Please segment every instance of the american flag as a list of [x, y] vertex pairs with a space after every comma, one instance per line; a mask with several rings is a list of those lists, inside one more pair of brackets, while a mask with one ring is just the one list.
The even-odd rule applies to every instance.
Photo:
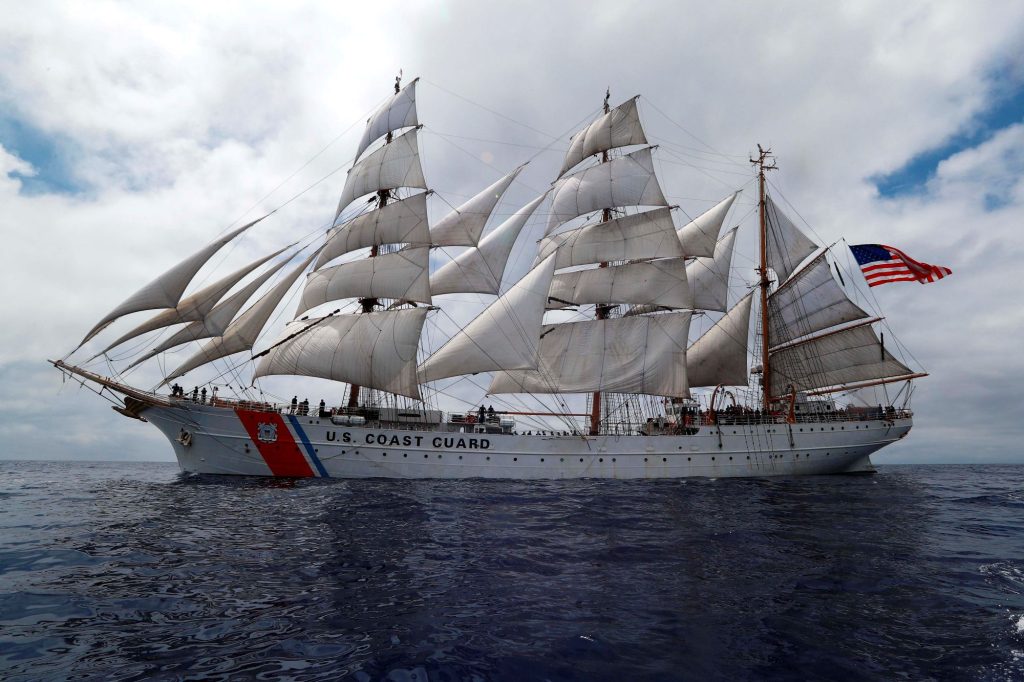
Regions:
[[890, 246], [877, 244], [850, 245], [851, 251], [859, 264], [868, 284], [872, 287], [891, 282], [904, 281], [916, 281], [922, 283], [933, 282], [953, 273], [949, 268], [932, 265], [914, 260], [898, 249]]

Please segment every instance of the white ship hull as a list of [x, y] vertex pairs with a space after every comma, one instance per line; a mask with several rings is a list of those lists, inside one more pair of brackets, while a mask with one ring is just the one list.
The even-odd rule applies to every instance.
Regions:
[[478, 434], [438, 430], [336, 425], [326, 418], [186, 403], [148, 406], [140, 415], [158, 427], [170, 440], [182, 470], [191, 473], [261, 476], [363, 478], [490, 478], [511, 479], [753, 477], [872, 472], [871, 453], [907, 435], [913, 423], [909, 418], [706, 425], [701, 425], [693, 435], [605, 435], [589, 437], [566, 435]]

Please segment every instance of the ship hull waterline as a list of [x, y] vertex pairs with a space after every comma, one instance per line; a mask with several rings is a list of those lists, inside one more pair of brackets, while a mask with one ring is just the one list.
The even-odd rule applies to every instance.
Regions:
[[703, 425], [690, 435], [560, 435], [486, 434], [419, 428], [336, 425], [328, 418], [184, 403], [170, 406], [150, 405], [139, 415], [159, 428], [169, 439], [183, 473], [294, 477], [449, 479], [470, 478], [521, 479], [574, 479], [579, 478], [656, 479], [788, 476], [873, 472], [870, 454], [906, 435], [912, 426], [912, 418], [814, 421]]

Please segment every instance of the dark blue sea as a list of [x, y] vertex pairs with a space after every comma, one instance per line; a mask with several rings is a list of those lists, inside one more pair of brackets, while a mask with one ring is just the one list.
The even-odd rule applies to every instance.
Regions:
[[181, 477], [174, 464], [0, 462], [0, 680], [232, 679], [357, 680], [634, 680], [865, 679], [1024, 680], [1024, 466], [884, 466], [876, 476], [751, 480], [517, 482], [256, 480]]

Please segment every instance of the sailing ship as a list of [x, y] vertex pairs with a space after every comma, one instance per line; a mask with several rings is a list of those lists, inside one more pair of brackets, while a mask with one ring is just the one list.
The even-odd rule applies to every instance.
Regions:
[[[398, 79], [391, 97], [369, 117], [329, 229], [307, 245], [293, 243], [184, 296], [197, 274], [223, 247], [259, 224], [263, 217], [222, 235], [129, 297], [96, 324], [75, 350], [53, 364], [69, 377], [117, 398], [114, 410], [155, 426], [168, 438], [182, 470], [196, 473], [271, 476], [554, 479], [778, 476], [872, 471], [871, 453], [906, 436], [911, 428], [910, 383], [921, 376], [892, 354], [874, 328], [882, 321], [852, 299], [837, 262], [788, 217], [768, 188], [766, 172], [774, 168], [772, 153], [759, 147], [753, 162], [757, 181], [758, 261], [742, 296], [727, 308], [736, 228], [723, 230], [737, 191], [692, 220], [680, 219], [662, 190], [635, 97], [613, 108], [606, 93], [601, 113], [574, 136], [552, 186], [484, 234], [490, 215], [522, 169], [521, 165], [430, 225], [428, 219], [429, 188], [420, 162], [415, 79], [402, 88]], [[318, 377], [339, 382], [338, 405], [274, 402], [254, 389], [262, 376]], [[424, 324], [445, 313], [445, 296], [469, 292], [495, 298], [436, 348], [425, 348]], [[197, 341], [201, 346], [151, 390], [132, 386], [121, 374], [157, 356]], [[479, 389], [500, 408], [439, 409], [445, 380], [490, 373], [490, 385]], [[517, 282], [503, 288], [506, 268], [524, 226], [543, 206], [549, 207], [531, 268]], [[87, 362], [70, 361], [111, 324], [129, 314], [157, 310], [158, 314], [108, 343]], [[151, 332], [171, 334], [119, 371], [108, 358], [111, 350]], [[201, 390], [183, 391], [176, 380], [218, 361], [229, 367]], [[292, 320], [270, 340], [271, 319], [298, 282], [301, 290]], [[691, 319], [722, 314], [692, 344], [689, 340]], [[431, 254], [450, 246], [466, 249], [432, 270]], [[863, 404], [864, 390], [885, 388], [885, 404]], [[586, 395], [587, 410], [571, 412], [569, 396]], [[524, 409], [526, 395], [549, 409]], [[88, 368], [100, 356], [112, 372]], [[892, 400], [885, 386], [902, 384]]]

